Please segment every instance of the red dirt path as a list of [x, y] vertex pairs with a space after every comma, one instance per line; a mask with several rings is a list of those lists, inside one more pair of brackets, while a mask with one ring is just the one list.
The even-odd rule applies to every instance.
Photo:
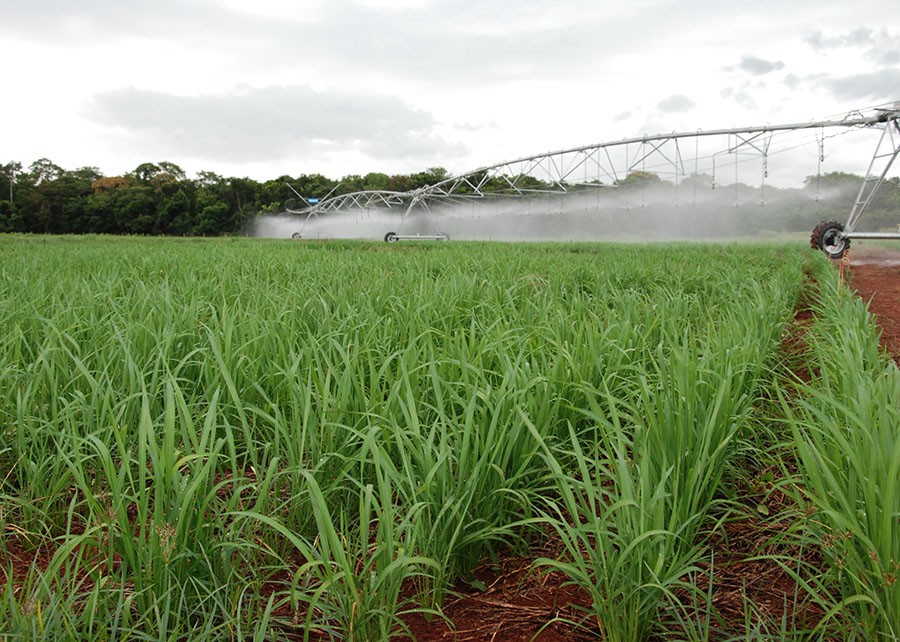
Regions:
[[890, 249], [879, 247], [864, 247], [858, 250], [852, 248], [850, 255], [849, 283], [865, 301], [869, 302], [869, 310], [876, 315], [878, 324], [882, 331], [881, 344], [900, 366], [900, 249]]

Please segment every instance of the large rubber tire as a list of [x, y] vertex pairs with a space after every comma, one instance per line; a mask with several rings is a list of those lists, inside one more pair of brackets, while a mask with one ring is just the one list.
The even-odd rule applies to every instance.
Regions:
[[291, 238], [297, 240], [301, 239], [302, 238], [300, 233], [298, 232], [296, 232], [292, 234]]
[[399, 240], [396, 232], [389, 232], [384, 236], [384, 241], [390, 243], [396, 242]]
[[811, 235], [810, 241], [812, 247], [823, 251], [833, 259], [839, 259], [843, 257], [850, 248], [850, 240], [842, 236], [844, 225], [836, 221], [823, 221], [815, 227]]

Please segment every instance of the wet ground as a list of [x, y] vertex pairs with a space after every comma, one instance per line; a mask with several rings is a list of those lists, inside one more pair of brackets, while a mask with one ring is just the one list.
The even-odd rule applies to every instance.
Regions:
[[900, 241], [895, 249], [878, 246], [853, 247], [850, 252], [849, 283], [865, 301], [869, 302], [869, 309], [875, 316], [882, 333], [881, 340], [883, 346], [894, 358], [900, 366]]

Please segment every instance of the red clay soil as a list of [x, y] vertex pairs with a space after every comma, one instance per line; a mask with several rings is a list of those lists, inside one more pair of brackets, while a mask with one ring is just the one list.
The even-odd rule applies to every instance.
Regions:
[[864, 247], [860, 249], [852, 249], [850, 254], [849, 282], [862, 299], [868, 302], [870, 311], [875, 314], [882, 333], [881, 344], [900, 366], [900, 249], [890, 249], [879, 247]]
[[0, 587], [5, 586], [9, 579], [7, 574], [9, 570], [14, 584], [22, 582], [26, 577], [30, 568], [36, 566], [41, 569], [47, 568], [53, 555], [55, 549], [48, 546], [40, 546], [36, 548], [27, 544], [27, 540], [14, 533], [4, 533], [3, 547], [0, 551]]
[[587, 608], [591, 600], [578, 590], [565, 585], [565, 576], [558, 572], [540, 572], [533, 567], [533, 560], [543, 554], [553, 554], [548, 551], [535, 551], [535, 555], [523, 556], [511, 556], [488, 563], [475, 570], [473, 580], [468, 584], [459, 584], [454, 588], [456, 595], [448, 597], [443, 607], [446, 621], [439, 618], [424, 619], [420, 614], [404, 618], [417, 642], [449, 641], [462, 642], [494, 641], [499, 642], [550, 642], [560, 640], [577, 642], [597, 639], [597, 634], [591, 631], [591, 623], [587, 622], [584, 631], [556, 620], [583, 620], [586, 612], [577, 607]]
[[[589, 613], [590, 600], [584, 592], [567, 585], [565, 576], [558, 572], [540, 572], [531, 565], [532, 557], [511, 557], [479, 569], [475, 577], [486, 585], [486, 591], [462, 585], [456, 587], [457, 595], [448, 599], [443, 610], [449, 623], [434, 617], [428, 622], [420, 616], [405, 617], [416, 642], [583, 642], [603, 639], [601, 631]], [[798, 628], [810, 627], [820, 620], [824, 613], [814, 605], [796, 599], [802, 596], [795, 581], [777, 563], [753, 558], [761, 555], [786, 551], [768, 550], [767, 543], [779, 527], [776, 522], [767, 523], [764, 519], [751, 518], [729, 524], [712, 539], [716, 562], [714, 585], [711, 598], [721, 621], [714, 623], [712, 639], [730, 639], [743, 632], [747, 605], [752, 604], [756, 614], [775, 624], [783, 619]], [[704, 591], [708, 590], [708, 576], [700, 575], [696, 585]], [[581, 627], [566, 622], [581, 621]]]

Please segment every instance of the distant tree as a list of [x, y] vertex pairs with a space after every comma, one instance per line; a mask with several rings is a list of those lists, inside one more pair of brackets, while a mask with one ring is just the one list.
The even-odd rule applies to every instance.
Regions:
[[220, 186], [225, 185], [226, 181], [222, 176], [214, 172], [208, 171], [202, 171], [197, 173], [197, 177], [195, 180], [196, 184], [202, 189], [212, 189]]
[[370, 172], [363, 177], [363, 189], [370, 190], [388, 190], [389, 182], [390, 180], [388, 175], [383, 173]]
[[835, 187], [846, 188], [854, 186], [858, 187], [862, 179], [862, 177], [855, 174], [843, 172], [829, 172], [827, 173], [807, 176], [804, 180], [804, 188], [810, 191], [821, 188], [833, 188]]
[[715, 180], [711, 175], [703, 173], [692, 173], [681, 178], [679, 185], [683, 188], [699, 189], [704, 189], [708, 190], [713, 189]]
[[335, 194], [347, 194], [365, 190], [363, 176], [356, 174], [351, 175], [347, 175], [340, 179], [338, 186], [334, 193]]
[[[157, 164], [151, 163], [144, 163], [140, 165], [131, 173], [131, 177], [136, 181], [143, 184], [151, 186], [156, 192], [163, 193], [167, 186], [177, 185], [186, 179], [184, 171], [176, 164], [167, 161], [163, 161]], [[176, 191], [171, 188], [170, 192]]]
[[220, 202], [224, 202], [228, 197], [228, 184], [225, 178], [213, 172], [204, 171], [199, 173], [194, 182], [197, 191], [196, 198], [198, 211], [209, 205]]
[[15, 202], [14, 193], [14, 187], [17, 175], [22, 173], [22, 164], [18, 162], [11, 162], [0, 166], [0, 199], [5, 199], [8, 195], [8, 200], [11, 204]]
[[131, 176], [141, 183], [148, 184], [152, 178], [162, 171], [157, 164], [147, 162], [141, 164], [131, 172]]
[[23, 231], [20, 218], [15, 204], [9, 200], [0, 200], [0, 233], [17, 232]]
[[515, 184], [519, 189], [526, 190], [546, 190], [550, 188], [550, 184], [535, 177], [526, 174], [522, 174], [517, 176], [508, 178], [510, 182]]
[[303, 206], [296, 195], [291, 188], [294, 180], [289, 176], [283, 175], [273, 180], [266, 181], [259, 186], [258, 195], [259, 209], [260, 213], [270, 213], [272, 214], [282, 212], [286, 209], [298, 209]]
[[317, 198], [321, 199], [327, 196], [339, 183], [320, 174], [310, 174], [308, 175], [302, 175], [296, 179], [294, 187], [305, 199], [313, 198]]
[[120, 233], [146, 235], [154, 234], [156, 229], [158, 200], [155, 196], [153, 188], [145, 185], [136, 185], [115, 192], [116, 207], [114, 213]]
[[884, 179], [878, 191], [874, 196], [869, 208], [863, 215], [866, 227], [871, 230], [880, 229], [896, 232], [900, 223], [900, 177], [895, 176]]
[[41, 159], [30, 166], [29, 171], [20, 176], [16, 184], [17, 210], [24, 231], [61, 234], [66, 233], [81, 232], [84, 225], [84, 209], [86, 198], [92, 194], [91, 183], [100, 176], [96, 168], [83, 168], [72, 171], [66, 171], [46, 159]]
[[422, 172], [415, 173], [409, 177], [410, 189], [416, 189], [433, 185], [442, 181], [449, 177], [448, 171], [442, 167], [431, 167]]
[[193, 216], [193, 210], [190, 199], [183, 189], [179, 189], [166, 197], [158, 207], [155, 229], [157, 234], [174, 235], [186, 235], [191, 233], [197, 223]]
[[810, 229], [819, 222], [825, 220], [836, 220], [840, 222], [846, 221], [862, 181], [862, 177], [854, 174], [843, 172], [828, 172], [828, 173], [806, 176], [802, 192], [808, 198], [806, 207], [802, 208], [797, 218], [797, 224]]
[[635, 170], [628, 173], [624, 179], [616, 181], [616, 184], [621, 186], [642, 184], [643, 183], [660, 183], [663, 181], [656, 173], [637, 170]]
[[42, 158], [34, 162], [29, 166], [28, 175], [34, 185], [39, 185], [43, 183], [55, 180], [63, 174], [63, 169], [46, 158]]
[[86, 231], [113, 234], [126, 232], [126, 227], [122, 227], [121, 215], [118, 210], [124, 207], [129, 197], [128, 189], [132, 187], [132, 179], [124, 176], [117, 176], [109, 177], [101, 176], [92, 182], [92, 195], [86, 199], [85, 208], [85, 219]]
[[404, 192], [415, 188], [410, 177], [405, 175], [393, 175], [388, 177], [387, 188], [390, 191]]
[[220, 202], [205, 207], [200, 213], [194, 233], [200, 235], [217, 235], [228, 229], [230, 223], [231, 213], [227, 205]]
[[110, 192], [117, 189], [128, 187], [132, 184], [129, 178], [120, 176], [109, 177], [101, 176], [92, 182], [92, 189], [94, 194], [102, 194]]
[[229, 192], [229, 206], [233, 212], [244, 212], [250, 210], [255, 203], [260, 184], [253, 180], [245, 177], [243, 178], [232, 178], [228, 180]]
[[87, 197], [85, 204], [85, 217], [86, 231], [107, 234], [125, 234], [125, 229], [120, 227], [120, 217], [118, 213], [119, 204], [116, 195], [117, 190], [101, 190]]
[[158, 165], [161, 173], [166, 174], [176, 181], [182, 181], [186, 179], [186, 175], [183, 169], [176, 164], [166, 161], [161, 161]]

